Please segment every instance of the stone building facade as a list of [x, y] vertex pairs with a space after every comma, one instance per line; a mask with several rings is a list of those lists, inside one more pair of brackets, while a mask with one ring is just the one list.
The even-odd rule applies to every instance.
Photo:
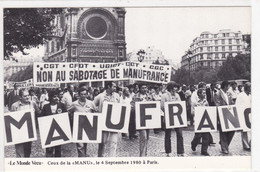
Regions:
[[201, 67], [205, 67], [211, 69], [221, 66], [228, 56], [235, 56], [240, 53], [243, 53], [245, 48], [245, 43], [243, 40], [243, 36], [240, 31], [236, 32], [232, 31], [228, 29], [226, 30], [220, 30], [218, 33], [202, 32], [199, 37], [196, 37], [192, 42], [187, 52], [182, 57], [181, 63], [181, 67], [188, 70], [190, 66], [190, 71], [194, 71]]
[[48, 62], [52, 62], [56, 61], [61, 62], [117, 62], [126, 60], [125, 26], [125, 14], [126, 12], [124, 8], [66, 8], [62, 14], [56, 16], [53, 22], [55, 28], [50, 40], [45, 43], [45, 50], [44, 61]]

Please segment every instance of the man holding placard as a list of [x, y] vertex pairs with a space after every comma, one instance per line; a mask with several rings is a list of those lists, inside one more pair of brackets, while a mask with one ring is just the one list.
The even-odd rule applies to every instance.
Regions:
[[[36, 104], [35, 102], [30, 101], [29, 94], [28, 90], [26, 89], [20, 89], [19, 92], [20, 100], [12, 104], [11, 109], [12, 112], [17, 111], [25, 110], [29, 109], [33, 109], [35, 113], [35, 115], [36, 117], [39, 113], [40, 115], [40, 110]], [[16, 153], [16, 157], [30, 157], [31, 152], [31, 148], [32, 142], [24, 142], [26, 143], [15, 144]]]
[[[209, 144], [209, 132], [205, 132], [201, 133], [195, 133], [195, 135], [191, 143], [191, 147], [193, 151], [196, 151], [196, 147], [199, 143], [202, 137], [202, 139], [201, 154], [206, 156], [210, 156], [209, 155], [207, 151]], [[195, 103], [192, 104], [192, 109], [194, 109], [199, 106], [202, 107], [209, 106], [208, 101], [206, 99], [206, 93], [205, 89], [199, 89], [197, 92], [197, 93], [199, 100]], [[192, 110], [193, 114], [196, 110]], [[194, 113], [193, 116], [197, 115], [195, 114]]]
[[[88, 113], [92, 113], [96, 111], [96, 108], [93, 102], [87, 99], [87, 92], [86, 88], [81, 87], [78, 92], [79, 96], [79, 100], [74, 101], [70, 107], [69, 106], [68, 110], [72, 115], [75, 112], [81, 112]], [[78, 155], [78, 157], [86, 157], [87, 155], [87, 143], [76, 143]], [[75, 120], [74, 122], [76, 122]]]
[[[106, 81], [105, 84], [105, 91], [94, 98], [94, 103], [98, 108], [98, 112], [102, 113], [103, 106], [104, 102], [112, 102], [119, 103], [120, 99], [119, 95], [115, 92], [116, 90], [116, 83], [111, 81]], [[118, 140], [118, 134], [119, 133], [115, 132], [102, 131], [102, 143], [99, 144], [98, 149], [98, 157], [103, 157], [105, 152], [105, 147], [107, 147], [109, 151], [109, 156], [112, 157], [116, 155], [117, 144]]]
[[[245, 116], [244, 112], [246, 108], [251, 108], [251, 84], [250, 82], [246, 82], [244, 86], [244, 92], [239, 93], [238, 97], [237, 95], [236, 103], [237, 107], [239, 107], [242, 111], [243, 109], [243, 114], [241, 115]], [[242, 141], [243, 149], [248, 151], [251, 150], [251, 145], [249, 140], [248, 139], [248, 133], [250, 133], [250, 131], [246, 132], [247, 131], [242, 131], [241, 136], [242, 134]], [[251, 129], [251, 121], [249, 121], [250, 117], [248, 112], [248, 116], [247, 120], [246, 119], [245, 117], [241, 119], [245, 119], [249, 123]], [[250, 112], [251, 114], [251, 109]]]
[[[139, 84], [139, 92], [135, 94], [132, 100], [132, 105], [134, 106], [135, 110], [137, 110], [135, 106], [135, 102], [144, 102], [151, 101], [152, 99], [147, 93], [148, 89], [146, 83], [143, 83], [143, 82]], [[139, 130], [139, 149], [140, 153], [139, 156], [142, 157], [147, 156], [147, 152], [149, 136], [149, 129], [143, 129]]]
[[[221, 106], [232, 105], [232, 100], [230, 96], [229, 96], [227, 92], [230, 87], [230, 85], [228, 81], [223, 81], [221, 84], [221, 89], [217, 92], [215, 93], [214, 97], [214, 101], [216, 106]], [[229, 146], [235, 133], [234, 131], [228, 131], [224, 132], [220, 126], [219, 128], [220, 132], [220, 141], [221, 149], [223, 154], [229, 154]]]
[[[178, 89], [178, 85], [176, 83], [170, 82], [167, 86], [167, 91], [162, 95], [161, 100], [161, 108], [164, 112], [165, 110], [165, 102], [170, 102], [181, 101], [181, 100], [178, 93], [177, 94]], [[177, 139], [177, 155], [180, 156], [184, 156], [184, 148], [183, 141], [182, 128], [175, 128]], [[168, 157], [171, 152], [171, 127], [170, 129], [166, 129], [165, 127], [165, 151]]]
[[[47, 116], [56, 114], [60, 114], [65, 112], [67, 111], [65, 105], [65, 104], [59, 102], [58, 93], [59, 92], [51, 91], [49, 93], [49, 99], [50, 103], [43, 106], [41, 114], [43, 114], [40, 116]], [[46, 148], [46, 157], [61, 157], [61, 145], [57, 145], [59, 146], [50, 147]]]

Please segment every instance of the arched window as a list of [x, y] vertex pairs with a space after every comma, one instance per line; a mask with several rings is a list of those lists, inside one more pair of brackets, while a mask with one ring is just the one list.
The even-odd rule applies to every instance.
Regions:
[[49, 53], [49, 43], [47, 41], [46, 46], [46, 52]]
[[54, 41], [52, 41], [51, 44], [51, 53], [54, 53]]
[[61, 49], [63, 49], [63, 42], [61, 42]]
[[57, 41], [57, 51], [61, 50], [60, 49], [60, 43], [61, 42]]

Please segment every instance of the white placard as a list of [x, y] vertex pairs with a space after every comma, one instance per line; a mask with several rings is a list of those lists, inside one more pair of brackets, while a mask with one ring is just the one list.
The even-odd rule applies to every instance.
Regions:
[[5, 138], [5, 145], [10, 145], [27, 142], [37, 140], [36, 130], [35, 123], [35, 115], [33, 109], [27, 109], [29, 110], [24, 110], [6, 113], [4, 115], [4, 120], [5, 128], [4, 126]]
[[217, 108], [215, 107], [195, 107], [194, 124], [195, 128], [195, 133], [208, 132], [216, 132], [217, 130]]
[[166, 128], [178, 128], [187, 127], [187, 117], [186, 106], [186, 102], [184, 101], [177, 101], [173, 102], [165, 102], [165, 122]]
[[42, 148], [46, 148], [64, 144], [72, 142], [71, 130], [68, 113], [60, 113], [62, 114], [58, 114], [46, 116], [38, 118], [40, 134]]
[[102, 120], [101, 113], [86, 113], [76, 112], [74, 113], [73, 134], [73, 142], [80, 143], [101, 143], [103, 121]]
[[103, 130], [106, 131], [117, 132], [124, 133], [128, 133], [129, 122], [130, 118], [130, 109], [131, 109], [130, 105], [126, 104], [119, 103], [105, 102], [104, 101], [102, 112], [104, 119], [103, 118], [104, 126]]
[[137, 130], [144, 129], [148, 129], [161, 128], [160, 102], [158, 101], [153, 101], [149, 102], [135, 102], [136, 112], [136, 128]]
[[252, 117], [251, 112], [251, 107], [244, 107], [240, 106], [242, 107], [237, 107], [239, 117], [240, 123], [244, 132], [252, 131], [251, 130], [251, 121]]
[[220, 106], [218, 107], [218, 111], [221, 127], [222, 131], [225, 132], [231, 131], [242, 130], [242, 129], [239, 118], [237, 111], [237, 109], [235, 105], [232, 105], [228, 106]]

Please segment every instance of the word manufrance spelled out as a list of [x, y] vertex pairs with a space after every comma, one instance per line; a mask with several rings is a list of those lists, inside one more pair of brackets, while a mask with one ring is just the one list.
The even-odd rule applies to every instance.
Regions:
[[[57, 114], [38, 118], [41, 143], [43, 148], [51, 147], [72, 142], [97, 143], [101, 143], [102, 131], [107, 131], [123, 133], [127, 133], [129, 124], [130, 112], [130, 105], [125, 105], [118, 103], [104, 102], [102, 113], [74, 113], [73, 134], [71, 131], [68, 113]], [[232, 131], [239, 130], [250, 131], [251, 127], [251, 123], [250, 119], [251, 111], [251, 107], [243, 108], [238, 108], [234, 105], [230, 106], [208, 107], [195, 107], [195, 132], [209, 132], [216, 131], [217, 127], [217, 113], [219, 116], [222, 131]], [[32, 110], [23, 110], [14, 112], [6, 113], [4, 117], [5, 127], [5, 141], [6, 145], [10, 145], [20, 143], [37, 140], [34, 114]], [[137, 130], [146, 129], [161, 128], [160, 108], [160, 101], [153, 101], [151, 102], [136, 102], [136, 126]], [[185, 102], [182, 101], [178, 102], [165, 102], [165, 118], [166, 128], [176, 128], [187, 127], [187, 118]]]

